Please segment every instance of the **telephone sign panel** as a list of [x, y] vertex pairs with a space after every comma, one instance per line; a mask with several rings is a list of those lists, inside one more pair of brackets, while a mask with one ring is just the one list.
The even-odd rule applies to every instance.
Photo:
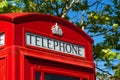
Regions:
[[76, 55], [79, 56], [84, 57], [84, 47], [82, 46], [77, 45], [65, 42], [61, 41], [46, 37], [34, 34], [30, 33], [26, 33], [26, 41], [27, 45], [29, 45], [42, 48], [53, 50], [65, 53], [70, 54]]
[[4, 33], [0, 33], [0, 46], [3, 46], [5, 41], [5, 37]]

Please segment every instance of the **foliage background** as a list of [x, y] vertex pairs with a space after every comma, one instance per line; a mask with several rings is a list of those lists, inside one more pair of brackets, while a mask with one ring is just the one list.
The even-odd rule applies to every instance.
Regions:
[[54, 15], [68, 20], [74, 24], [76, 25], [87, 33], [93, 38], [95, 42], [93, 46], [93, 50], [94, 54], [93, 54], [96, 65], [97, 73], [97, 79], [100, 80], [120, 80], [120, 0], [0, 0], [0, 13], [4, 13], [23, 12], [31, 12], [36, 13], [34, 12], [41, 13], [42, 13]]

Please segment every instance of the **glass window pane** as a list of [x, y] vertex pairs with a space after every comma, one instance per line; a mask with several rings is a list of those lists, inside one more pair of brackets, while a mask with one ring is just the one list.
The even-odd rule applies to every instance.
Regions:
[[40, 74], [42, 73], [38, 72], [35, 72], [35, 80], [40, 80]]
[[89, 79], [83, 78], [83, 80], [87, 80]]
[[59, 75], [53, 74], [45, 74], [45, 80], [79, 80], [81, 79], [77, 78], [66, 76]]

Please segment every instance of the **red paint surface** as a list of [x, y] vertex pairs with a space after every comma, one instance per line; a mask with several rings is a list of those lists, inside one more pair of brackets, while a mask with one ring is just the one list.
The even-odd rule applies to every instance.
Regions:
[[[95, 66], [93, 61], [92, 52], [92, 45], [93, 41], [85, 32], [81, 30], [71, 23], [63, 19], [53, 16], [42, 14], [22, 13], [13, 13], [9, 14], [4, 14], [0, 15], [0, 33], [5, 33], [5, 45], [0, 47], [0, 64], [1, 68], [3, 66], [1, 65], [6, 66], [2, 69], [0, 69], [1, 74], [0, 76], [0, 80], [35, 80], [34, 77], [34, 73], [36, 69], [42, 73], [41, 79], [44, 80], [44, 73], [47, 72], [60, 74], [70, 76], [77, 77], [81, 79], [87, 77], [88, 80], [95, 80]], [[75, 44], [84, 46], [85, 48], [85, 58], [73, 55], [46, 49], [35, 47], [30, 46], [26, 45], [25, 41], [25, 34], [26, 32], [30, 32], [36, 34], [63, 41]], [[63, 36], [61, 37], [57, 36], [52, 34], [51, 29], [51, 27], [57, 22], [60, 27], [62, 28], [63, 32]], [[4, 75], [3, 78], [1, 75]]]
[[0, 80], [6, 80], [6, 59], [4, 58], [0, 58]]

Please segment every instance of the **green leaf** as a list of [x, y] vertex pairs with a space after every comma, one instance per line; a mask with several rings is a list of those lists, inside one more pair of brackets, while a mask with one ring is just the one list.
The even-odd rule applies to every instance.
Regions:
[[118, 54], [117, 57], [120, 61], [120, 54]]

